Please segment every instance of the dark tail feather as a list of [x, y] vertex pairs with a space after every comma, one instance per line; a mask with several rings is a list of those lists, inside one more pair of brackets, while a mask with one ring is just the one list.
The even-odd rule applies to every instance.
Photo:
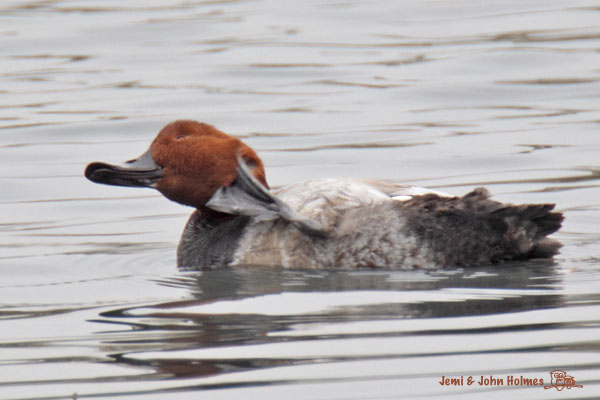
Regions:
[[494, 211], [493, 214], [501, 218], [506, 223], [508, 228], [505, 233], [507, 238], [512, 240], [516, 243], [519, 252], [523, 258], [549, 258], [556, 254], [563, 245], [556, 240], [548, 238], [547, 236], [557, 231], [561, 226], [564, 216], [559, 212], [553, 212], [554, 204], [526, 204], [524, 205], [509, 205]]

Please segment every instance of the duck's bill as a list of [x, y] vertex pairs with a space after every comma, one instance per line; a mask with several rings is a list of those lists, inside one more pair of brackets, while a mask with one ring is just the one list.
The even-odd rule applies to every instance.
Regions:
[[153, 161], [150, 150], [138, 158], [133, 160], [128, 161], [121, 165], [115, 165], [99, 162], [90, 163], [86, 168], [85, 175], [90, 181], [97, 183], [110, 185], [136, 187], [151, 187], [163, 177], [162, 168]]

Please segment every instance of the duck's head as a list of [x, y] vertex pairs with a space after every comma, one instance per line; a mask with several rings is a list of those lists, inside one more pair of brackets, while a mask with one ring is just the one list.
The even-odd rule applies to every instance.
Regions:
[[229, 187], [237, 178], [238, 157], [244, 161], [256, 179], [267, 188], [263, 163], [253, 150], [240, 140], [230, 136], [207, 124], [186, 120], [178, 120], [167, 125], [161, 130], [146, 152], [138, 158], [119, 165], [112, 165], [100, 162], [94, 162], [88, 165], [84, 175], [93, 182], [111, 185], [155, 188], [168, 198], [179, 203], [202, 209], [218, 189]]

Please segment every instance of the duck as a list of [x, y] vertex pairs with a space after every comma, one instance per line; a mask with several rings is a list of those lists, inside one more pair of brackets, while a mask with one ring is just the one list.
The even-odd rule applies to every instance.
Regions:
[[435, 190], [374, 179], [314, 179], [271, 190], [267, 182], [264, 164], [255, 151], [242, 141], [208, 124], [190, 120], [176, 120], [163, 127], [144, 154], [123, 164], [91, 163], [85, 169], [85, 177], [95, 183], [121, 186], [154, 188], [168, 199], [195, 208], [186, 224], [177, 248], [177, 263], [180, 268], [206, 269], [230, 266], [270, 266], [289, 269], [432, 269], [485, 266], [510, 261], [554, 257], [562, 244], [549, 236], [561, 227], [563, 214], [554, 210], [555, 204], [510, 204], [492, 200], [486, 188], [476, 188], [462, 196], [452, 196]]

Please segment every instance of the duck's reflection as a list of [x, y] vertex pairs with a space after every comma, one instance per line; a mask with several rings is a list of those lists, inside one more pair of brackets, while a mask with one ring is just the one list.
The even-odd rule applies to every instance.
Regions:
[[[243, 349], [250, 345], [264, 345], [267, 353], [270, 344], [292, 341], [320, 340], [354, 338], [377, 338], [381, 333], [354, 332], [350, 329], [338, 334], [306, 336], [273, 335], [274, 332], [287, 332], [297, 326], [353, 322], [418, 320], [424, 318], [438, 318], [439, 327], [422, 332], [417, 330], [386, 332], [384, 337], [397, 336], [399, 341], [405, 335], [457, 334], [476, 332], [478, 328], [448, 331], [444, 321], [467, 316], [481, 316], [556, 307], [562, 304], [562, 296], [554, 289], [561, 279], [552, 261], [536, 261], [522, 264], [463, 270], [429, 271], [290, 271], [260, 268], [228, 268], [204, 271], [182, 271], [179, 275], [161, 280], [156, 284], [180, 287], [192, 294], [189, 300], [164, 303], [144, 307], [116, 309], [102, 314], [101, 322], [124, 325], [134, 329], [116, 341], [105, 341], [105, 350], [119, 363], [149, 367], [162, 377], [199, 377], [266, 367], [357, 358], [341, 355], [335, 357], [297, 356], [290, 358], [266, 355], [256, 358], [244, 355]], [[238, 356], [213, 358], [209, 355], [195, 355], [195, 350], [227, 348], [228, 354], [237, 354], [232, 348], [241, 350]], [[484, 330], [536, 329], [528, 324], [516, 326], [485, 326]]]

